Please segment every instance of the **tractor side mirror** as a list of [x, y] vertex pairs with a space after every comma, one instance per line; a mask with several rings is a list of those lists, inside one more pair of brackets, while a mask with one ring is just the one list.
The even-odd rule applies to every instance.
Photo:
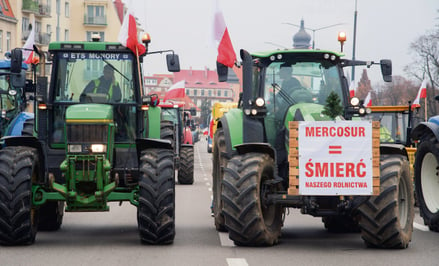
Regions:
[[142, 103], [144, 105], [148, 105], [152, 107], [155, 107], [159, 105], [160, 101], [159, 96], [156, 94], [152, 94], [148, 96], [143, 96]]
[[[20, 74], [12, 74], [11, 77], [11, 83], [13, 87], [18, 88], [24, 88], [26, 83], [26, 71], [24, 70], [22, 70], [18, 73]], [[11, 72], [12, 70], [12, 60], [11, 62]]]
[[196, 116], [197, 114], [196, 108], [195, 107], [191, 107], [190, 110], [191, 117], [192, 116]]
[[11, 73], [17, 74], [21, 74], [22, 68], [22, 50], [18, 48], [16, 48], [11, 51], [11, 64], [10, 69]]
[[221, 82], [226, 82], [228, 78], [228, 67], [218, 62], [216, 63], [217, 67], [218, 81]]
[[383, 80], [386, 82], [391, 82], [392, 80], [392, 64], [391, 60], [387, 59], [382, 59], [381, 61], [380, 59], [381, 71], [383, 76]]
[[169, 72], [179, 72], [180, 70], [179, 56], [177, 54], [171, 53], [173, 54], [167, 54], [166, 57], [167, 63], [167, 67]]

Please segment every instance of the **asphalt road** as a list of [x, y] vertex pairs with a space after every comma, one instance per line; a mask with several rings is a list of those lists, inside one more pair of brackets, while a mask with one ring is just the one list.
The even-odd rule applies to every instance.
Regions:
[[439, 265], [439, 234], [427, 230], [417, 212], [415, 219], [413, 238], [409, 248], [404, 250], [383, 250], [366, 248], [359, 234], [340, 234], [330, 233], [325, 230], [321, 219], [301, 214], [298, 210], [292, 209], [286, 218], [280, 243], [272, 247], [259, 248], [235, 247], [226, 233], [218, 233], [213, 224], [213, 219], [210, 215], [211, 191], [211, 154], [207, 153], [206, 140], [201, 140], [195, 146], [195, 181], [193, 185], [176, 185], [176, 235], [174, 243], [170, 245], [156, 246], [141, 245], [138, 237], [135, 207], [125, 202], [121, 207], [117, 203], [111, 204], [110, 212], [102, 213], [65, 213], [63, 225], [58, 232], [38, 232], [35, 244], [21, 247], [0, 247], [0, 265], [162, 265], [226, 265], [230, 266], [285, 265]]

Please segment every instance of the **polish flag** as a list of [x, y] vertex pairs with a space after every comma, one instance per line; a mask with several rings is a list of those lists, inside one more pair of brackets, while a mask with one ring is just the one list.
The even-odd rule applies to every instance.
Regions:
[[218, 0], [214, 0], [214, 12], [213, 35], [213, 39], [218, 51], [217, 62], [231, 68], [233, 67], [236, 59], [236, 55], [234, 51], [230, 37], [225, 22], [222, 11], [219, 7]]
[[26, 64], [30, 64], [32, 63], [33, 53], [33, 46], [35, 43], [35, 19], [33, 19], [30, 25], [32, 28], [28, 37], [22, 49], [22, 55], [23, 59]]
[[420, 104], [420, 99], [422, 99], [426, 98], [427, 94], [427, 80], [424, 79], [420, 87], [417, 95], [415, 100], [413, 101], [412, 108], [417, 108], [421, 107]]
[[350, 98], [354, 97], [355, 95], [355, 82], [353, 79], [350, 84], [349, 90]]
[[171, 99], [184, 98], [186, 94], [185, 93], [185, 80], [181, 80], [170, 87], [168, 91], [166, 93], [164, 97], [164, 101], [168, 100], [166, 99]]
[[364, 101], [364, 106], [367, 107], [371, 107], [372, 105], [371, 92], [369, 91]]
[[133, 51], [133, 53], [137, 55], [141, 55], [145, 53], [147, 48], [138, 41], [137, 26], [136, 20], [133, 14], [132, 4], [127, 4], [128, 8], [123, 20], [123, 22], [119, 33], [118, 40], [122, 45], [128, 48]]

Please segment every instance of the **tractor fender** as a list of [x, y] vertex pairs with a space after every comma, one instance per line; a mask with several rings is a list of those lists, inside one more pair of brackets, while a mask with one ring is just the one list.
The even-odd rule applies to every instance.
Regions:
[[275, 150], [270, 144], [266, 143], [243, 143], [245, 144], [241, 144], [234, 146], [234, 147], [238, 153], [239, 154], [245, 154], [251, 152], [257, 152], [267, 154], [275, 161], [276, 161], [276, 155], [275, 157], [276, 152]]
[[182, 144], [181, 147], [192, 147], [195, 145], [191, 144]]
[[12, 146], [22, 146], [35, 148], [37, 150], [40, 164], [39, 171], [39, 178], [38, 182], [42, 184], [47, 184], [47, 179], [46, 172], [47, 174], [46, 168], [47, 170], [46, 157], [45, 151], [43, 145], [36, 137], [32, 136], [6, 136], [1, 139], [3, 143], [2, 144], [1, 148]]
[[144, 150], [151, 148], [156, 148], [173, 150], [173, 148], [170, 140], [158, 139], [144, 138], [140, 138], [142, 139], [136, 139], [137, 158], [141, 159], [140, 158], [141, 152]]
[[223, 128], [224, 132], [225, 141], [226, 147], [226, 151], [229, 155], [235, 150], [235, 146], [243, 143], [243, 115], [242, 110], [238, 109], [231, 109], [222, 116], [218, 122], [217, 128]]
[[21, 136], [22, 134], [23, 126], [25, 121], [29, 119], [33, 119], [34, 118], [34, 114], [33, 113], [25, 112], [20, 112], [11, 122], [6, 131], [5, 135], [10, 136]]
[[423, 136], [432, 134], [436, 137], [435, 138], [439, 140], [439, 125], [435, 123], [431, 122], [423, 122], [419, 124], [412, 130], [411, 135], [412, 139], [415, 140], [421, 140], [421, 139]]
[[396, 154], [404, 156], [407, 158], [408, 158], [408, 154], [405, 146], [401, 144], [380, 144], [380, 154], [383, 155], [392, 154]]

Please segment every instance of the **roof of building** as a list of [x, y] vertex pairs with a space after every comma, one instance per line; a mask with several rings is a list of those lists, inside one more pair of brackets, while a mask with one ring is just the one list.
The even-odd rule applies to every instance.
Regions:
[[4, 1], [0, 1], [0, 17], [5, 17], [11, 19], [15, 19], [15, 17], [12, 10], [11, 6], [9, 2], [9, 0], [2, 0]]
[[180, 70], [180, 72], [174, 72], [174, 83], [185, 79], [186, 88], [202, 88], [223, 89], [230, 88], [229, 84], [225, 82], [218, 82], [218, 76], [216, 72], [207, 68], [203, 70], [195, 70], [191, 69], [185, 70]]

